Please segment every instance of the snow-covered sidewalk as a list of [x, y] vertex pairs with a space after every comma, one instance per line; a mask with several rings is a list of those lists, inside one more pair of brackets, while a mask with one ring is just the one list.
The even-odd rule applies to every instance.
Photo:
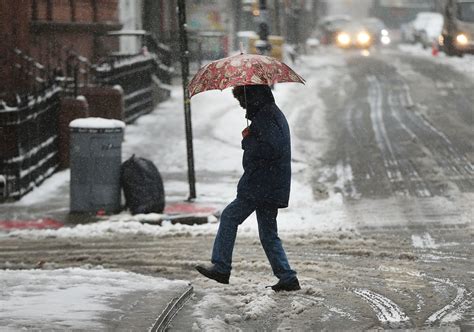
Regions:
[[[316, 92], [330, 84], [337, 68], [345, 65], [343, 58], [320, 53], [304, 58], [294, 67], [307, 81], [306, 85], [296, 84], [277, 84], [274, 93], [277, 103], [287, 116], [292, 130], [293, 154], [293, 180], [289, 209], [280, 210], [279, 219], [280, 232], [305, 233], [311, 230], [339, 229], [348, 226], [341, 194], [331, 193], [329, 199], [315, 202], [307, 171], [310, 159], [324, 154], [328, 137], [325, 125], [325, 106]], [[194, 138], [194, 151], [197, 179], [197, 203], [206, 204], [222, 208], [235, 198], [237, 182], [242, 172], [241, 130], [246, 124], [243, 112], [228, 89], [223, 91], [210, 91], [199, 94], [192, 99]], [[134, 124], [127, 126], [123, 148], [123, 160], [135, 154], [151, 159], [157, 164], [163, 176], [167, 202], [180, 201], [186, 198], [188, 189], [185, 139], [183, 126], [182, 89], [175, 86], [170, 100], [159, 105], [155, 111], [138, 119]], [[42, 237], [79, 237], [112, 236], [116, 234], [145, 234], [156, 236], [179, 234], [215, 234], [217, 226], [212, 217], [209, 224], [191, 226], [165, 223], [160, 227], [143, 224], [139, 221], [158, 219], [157, 215], [131, 216], [127, 211], [97, 223], [57, 229], [37, 230], [15, 230], [1, 236]], [[54, 175], [38, 188], [13, 205], [19, 209], [27, 209], [31, 206], [40, 206], [63, 195], [63, 209], [68, 207], [69, 171], [64, 171]], [[298, 136], [298, 122], [303, 114], [308, 114], [316, 135], [311, 143], [311, 155], [307, 150], [308, 142]], [[257, 223], [253, 215], [240, 230], [241, 234], [257, 234]]]

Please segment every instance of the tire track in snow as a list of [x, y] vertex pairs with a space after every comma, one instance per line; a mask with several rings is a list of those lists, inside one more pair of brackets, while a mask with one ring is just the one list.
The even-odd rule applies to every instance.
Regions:
[[[432, 193], [419, 173], [415, 167], [410, 160], [402, 159], [400, 162], [403, 167], [406, 171], [411, 184], [414, 186], [415, 195], [419, 197], [431, 197]], [[418, 137], [413, 131], [409, 129], [400, 116], [402, 109], [401, 103], [399, 102], [401, 93], [393, 94], [396, 89], [390, 88], [388, 95], [388, 103], [390, 110], [390, 114], [398, 123], [403, 130], [410, 136], [411, 140], [415, 140], [419, 141]], [[426, 150], [426, 147], [422, 146], [421, 148]], [[393, 86], [392, 85], [389, 81], [389, 86]]]
[[423, 273], [412, 273], [408, 272], [408, 275], [418, 278], [421, 277], [438, 283], [447, 285], [456, 289], [456, 295], [454, 299], [446, 305], [429, 316], [424, 323], [425, 326], [433, 326], [438, 325], [451, 324], [461, 320], [464, 314], [472, 306], [472, 292], [469, 292], [467, 289], [452, 282], [448, 279], [442, 279], [430, 276]]
[[[401, 77], [396, 80], [395, 84], [400, 86], [402, 92], [398, 95], [401, 114], [409, 120], [407, 124], [415, 127], [420, 142], [429, 149], [434, 156], [437, 163], [446, 171], [449, 178], [461, 188], [472, 189], [474, 185], [474, 165], [465, 154], [458, 150], [453, 142], [440, 130], [431, 123], [419, 112], [414, 111], [408, 112], [416, 106], [410, 94], [410, 89], [406, 81]], [[435, 147], [428, 148], [434, 145]]]
[[426, 321], [425, 320], [425, 325], [430, 326], [437, 324], [443, 325], [444, 324], [453, 323], [462, 318], [463, 314], [466, 310], [470, 308], [472, 301], [470, 297], [472, 293], [468, 292], [465, 288], [459, 286], [448, 280], [443, 280], [438, 278], [430, 277], [429, 278], [436, 282], [445, 284], [450, 286], [456, 289], [456, 295], [454, 299], [449, 303], [428, 317]]
[[325, 307], [330, 313], [335, 314], [342, 318], [350, 320], [356, 322], [359, 320], [355, 317], [356, 315], [346, 311], [336, 306], [327, 304], [324, 302], [325, 298], [310, 295], [296, 294], [292, 297], [305, 301], [307, 306], [319, 305]]
[[379, 294], [367, 289], [356, 289], [352, 291], [357, 295], [363, 298], [372, 308], [376, 314], [378, 320], [384, 325], [394, 328], [407, 327], [411, 326], [410, 318], [407, 316], [399, 306], [389, 299]]
[[[393, 148], [389, 139], [385, 125], [383, 121], [382, 102], [382, 93], [380, 85], [374, 76], [368, 76], [367, 79], [369, 83], [368, 100], [370, 107], [370, 116], [377, 144], [382, 153], [384, 161], [384, 165], [386, 169], [387, 175], [391, 183], [400, 183], [403, 187], [403, 178], [394, 154]], [[407, 190], [404, 187], [396, 189], [404, 195], [408, 194]]]
[[[412, 187], [412, 193], [419, 197], [430, 197], [431, 193], [413, 165], [409, 162], [403, 159], [397, 157], [396, 151], [389, 136], [383, 113], [383, 90], [380, 81], [374, 76], [368, 76], [367, 79], [369, 83], [368, 102], [370, 106], [370, 115], [375, 136], [376, 141], [382, 153], [387, 174], [392, 185], [394, 192], [406, 196], [410, 195], [410, 187]], [[407, 173], [408, 179], [403, 174], [403, 172]]]

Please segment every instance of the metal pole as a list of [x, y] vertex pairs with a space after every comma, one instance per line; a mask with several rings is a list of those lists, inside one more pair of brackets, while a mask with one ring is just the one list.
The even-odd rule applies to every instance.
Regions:
[[275, 0], [275, 33], [280, 36], [282, 35], [281, 30], [280, 5], [280, 0]]
[[267, 7], [266, 0], [259, 0], [259, 6], [260, 16], [258, 20], [258, 28], [259, 42], [256, 47], [260, 54], [268, 54], [271, 50], [271, 46], [268, 40], [268, 38], [270, 31], [268, 23], [268, 12]]
[[237, 34], [241, 29], [242, 6], [242, 0], [231, 1], [234, 5], [234, 49], [239, 49], [239, 41], [237, 35]]
[[183, 97], [184, 103], [186, 139], [187, 150], [188, 172], [188, 178], [190, 191], [188, 201], [196, 198], [195, 178], [194, 161], [191, 115], [191, 110], [189, 93], [188, 88], [189, 64], [189, 55], [186, 24], [185, 0], [178, 0], [178, 11], [180, 43], [181, 66], [182, 72]]

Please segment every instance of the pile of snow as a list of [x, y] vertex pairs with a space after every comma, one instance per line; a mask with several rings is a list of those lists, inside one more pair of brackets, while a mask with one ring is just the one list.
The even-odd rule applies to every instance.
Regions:
[[[15, 230], [1, 236], [28, 238], [85, 238], [114, 237], [120, 235], [144, 235], [157, 237], [180, 236], [196, 236], [215, 235], [219, 224], [211, 222], [206, 224], [198, 225], [173, 224], [169, 221], [165, 221], [159, 226], [141, 223], [145, 220], [161, 219], [163, 215], [149, 215], [145, 217], [141, 215], [133, 216], [127, 213], [123, 213], [111, 217], [107, 220], [89, 224], [81, 224], [74, 227], [65, 227], [58, 229], [26, 230]], [[299, 199], [296, 193], [300, 194], [305, 198], [304, 191], [295, 193], [296, 204], [290, 209], [280, 210], [278, 220], [278, 227], [281, 234], [301, 235], [312, 231], [317, 232], [330, 231], [351, 228], [348, 222], [349, 218], [344, 208], [342, 195], [336, 193], [327, 200], [316, 202], [305, 199]], [[239, 236], [258, 236], [258, 224], [254, 213], [239, 227]]]
[[0, 325], [7, 329], [19, 329], [27, 327], [38, 329], [65, 329], [98, 330], [106, 328], [101, 324], [101, 318], [113, 312], [117, 314], [117, 309], [113, 304], [130, 293], [140, 291], [162, 291], [179, 287], [186, 287], [187, 283], [183, 281], [174, 281], [126, 272], [120, 272], [97, 268], [92, 269], [76, 268], [53, 270], [0, 270], [0, 291], [1, 295], [0, 300]]
[[32, 191], [26, 195], [19, 201], [11, 204], [20, 207], [25, 206], [29, 206], [47, 201], [57, 194], [58, 188], [62, 186], [66, 183], [70, 181], [70, 171], [71, 170], [67, 169], [56, 173], [52, 176], [44, 181], [40, 188]]
[[433, 61], [437, 63], [447, 65], [464, 74], [469, 75], [473, 78], [474, 72], [474, 55], [467, 54], [462, 57], [452, 57], [448, 56], [441, 52], [438, 56], [434, 57], [432, 53], [431, 49], [423, 49], [421, 45], [416, 45], [402, 44], [398, 47], [403, 52], [422, 57], [429, 57]]

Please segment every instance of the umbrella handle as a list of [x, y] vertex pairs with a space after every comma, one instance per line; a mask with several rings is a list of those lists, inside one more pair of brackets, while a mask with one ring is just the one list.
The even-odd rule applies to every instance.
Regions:
[[242, 40], [239, 44], [240, 52], [241, 55], [244, 54], [244, 48]]
[[[247, 112], [247, 104], [246, 91], [246, 87], [244, 84], [243, 88], [244, 86], [244, 94], [245, 108]], [[247, 117], [246, 118], [247, 124], [247, 129], [249, 126], [249, 121]]]

